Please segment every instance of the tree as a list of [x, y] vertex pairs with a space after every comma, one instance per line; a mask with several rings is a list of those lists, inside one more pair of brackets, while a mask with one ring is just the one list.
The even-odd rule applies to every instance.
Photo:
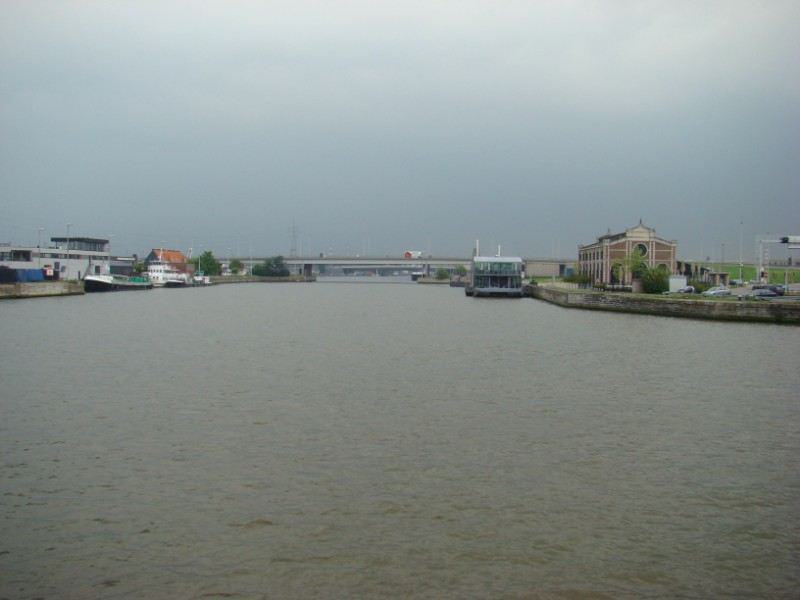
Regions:
[[282, 256], [274, 256], [276, 257], [267, 258], [263, 264], [254, 266], [252, 271], [253, 275], [271, 277], [285, 277], [290, 274], [288, 269], [285, 264]]
[[211, 251], [207, 251], [196, 257], [189, 260], [194, 266], [196, 272], [201, 272], [207, 275], [212, 276], [219, 275], [221, 270], [221, 265], [215, 258]]
[[229, 269], [233, 274], [238, 274], [244, 270], [244, 265], [241, 260], [237, 259], [230, 260]]
[[696, 279], [690, 279], [687, 284], [694, 287], [696, 293], [701, 293], [709, 289], [710, 285], [706, 282]]
[[612, 266], [612, 272], [615, 279], [622, 283], [626, 274], [630, 274], [632, 279], [641, 279], [644, 274], [647, 270], [647, 266], [642, 253], [637, 249], [635, 249], [625, 257], [625, 259], [615, 261]]
[[467, 270], [465, 266], [460, 264], [458, 265], [457, 265], [455, 269], [455, 273], [459, 276], [462, 277], [467, 275]]
[[446, 269], [442, 268], [438, 268], [435, 273], [435, 276], [436, 280], [444, 280], [449, 279], [450, 276], [448, 271]]
[[662, 267], [657, 267], [653, 268], [646, 268], [640, 277], [642, 284], [642, 289], [644, 293], [653, 294], [661, 294], [669, 289], [669, 275], [666, 269]]

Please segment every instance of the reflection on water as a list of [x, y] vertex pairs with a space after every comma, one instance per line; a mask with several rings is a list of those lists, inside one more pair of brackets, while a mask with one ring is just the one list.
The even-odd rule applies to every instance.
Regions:
[[446, 286], [250, 285], [0, 303], [0, 482], [0, 597], [237, 598], [280, 597], [512, 597], [727, 596], [794, 597], [799, 584], [800, 470], [800, 339], [795, 328], [691, 321], [567, 310], [530, 300], [476, 300]]

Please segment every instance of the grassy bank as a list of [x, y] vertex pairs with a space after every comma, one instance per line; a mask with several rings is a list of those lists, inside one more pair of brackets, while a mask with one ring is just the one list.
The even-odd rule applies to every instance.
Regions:
[[[794, 267], [779, 267], [773, 266], [769, 268], [769, 283], [780, 284], [784, 284], [784, 272], [788, 272], [788, 283], [800, 283], [800, 268]], [[731, 279], [739, 279], [739, 267], [738, 263], [724, 263], [720, 265], [714, 262], [703, 265], [715, 271], [719, 269], [730, 274]], [[757, 274], [757, 268], [755, 265], [745, 264], [742, 268], [742, 276], [745, 281], [755, 281]]]

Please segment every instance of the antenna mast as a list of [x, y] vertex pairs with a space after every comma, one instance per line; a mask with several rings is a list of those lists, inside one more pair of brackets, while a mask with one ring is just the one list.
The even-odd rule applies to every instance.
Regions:
[[297, 257], [297, 239], [298, 233], [295, 221], [294, 222], [294, 218], [292, 222], [291, 234], [291, 238], [290, 257]]

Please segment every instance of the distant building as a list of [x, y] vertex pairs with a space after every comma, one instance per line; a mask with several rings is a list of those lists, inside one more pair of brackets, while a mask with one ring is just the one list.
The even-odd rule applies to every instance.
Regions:
[[145, 265], [149, 267], [150, 263], [163, 262], [168, 264], [177, 270], [184, 273], [187, 272], [187, 264], [188, 260], [186, 256], [179, 250], [156, 248], [151, 250], [149, 254], [144, 258]]
[[526, 259], [524, 269], [526, 276], [539, 277], [561, 277], [566, 276], [568, 270], [572, 267], [573, 261], [565, 259]]
[[44, 269], [48, 278], [59, 279], [81, 279], [88, 274], [99, 274], [108, 272], [110, 259], [109, 248], [109, 240], [100, 238], [79, 237], [52, 237], [50, 247], [35, 247], [0, 244], [0, 265], [12, 269]]
[[593, 283], [622, 284], [631, 282], [630, 274], [615, 266], [622, 263], [634, 252], [638, 252], [648, 267], [662, 267], [670, 274], [676, 274], [676, 259], [677, 241], [667, 240], [656, 236], [654, 228], [647, 227], [640, 220], [638, 225], [616, 234], [609, 233], [598, 238], [596, 242], [578, 247], [578, 268], [581, 273], [588, 275]]
[[709, 271], [703, 280], [713, 286], [721, 286], [728, 287], [730, 284], [730, 273], [726, 272], [719, 272]]

